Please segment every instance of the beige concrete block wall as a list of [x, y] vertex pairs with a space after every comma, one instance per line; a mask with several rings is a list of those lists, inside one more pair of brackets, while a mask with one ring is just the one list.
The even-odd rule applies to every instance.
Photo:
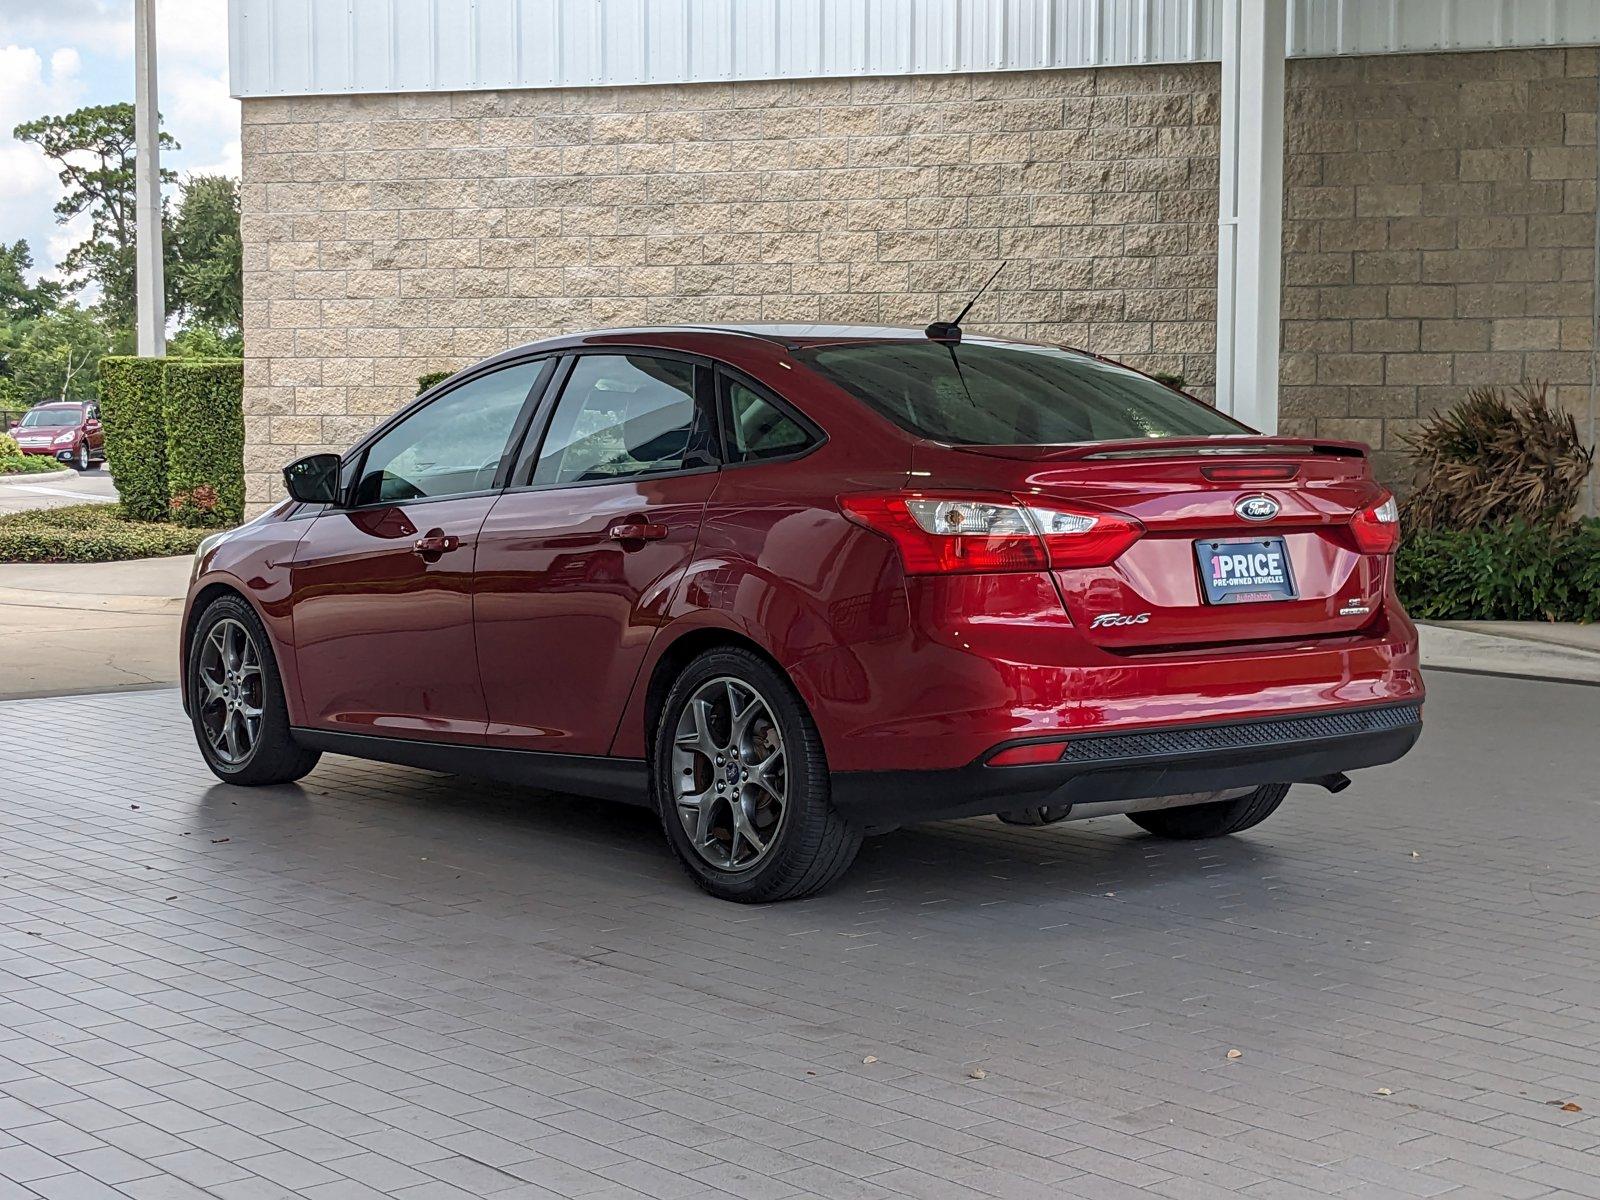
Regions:
[[1400, 483], [1408, 474], [1403, 440], [1423, 418], [1479, 385], [1514, 385], [1525, 379], [1547, 381], [1560, 402], [1579, 415], [1584, 432], [1592, 396], [1591, 346], [1595, 317], [1597, 51], [1592, 48], [1322, 60], [1291, 63], [1288, 96], [1281, 429], [1356, 438], [1377, 447], [1379, 472]]
[[556, 91], [246, 101], [244, 111], [248, 469], [254, 505], [281, 494], [276, 468], [300, 452], [346, 444], [412, 394], [415, 377], [561, 330], [636, 323], [797, 320], [921, 324], [953, 316], [1001, 257], [1013, 260], [968, 325], [1086, 346], [1207, 385], [1213, 380], [1218, 72], [1212, 65], [1118, 70]]
[[[1180, 373], [1204, 396], [1213, 383], [1218, 81], [1216, 66], [1161, 67], [938, 77], [246, 101], [244, 108], [247, 465], [254, 508], [281, 495], [277, 468], [302, 452], [343, 447], [413, 394], [415, 378], [560, 330], [639, 323], [786, 320], [920, 324], [955, 313], [1000, 257], [1012, 262], [968, 326], [1084, 346], [1149, 369]], [[1291, 63], [1287, 167], [1283, 428], [1369, 440], [1391, 479], [1404, 474], [1395, 447], [1419, 417], [1474, 383], [1548, 377], [1573, 407], [1587, 407], [1593, 305], [1595, 52], [1548, 50]]]

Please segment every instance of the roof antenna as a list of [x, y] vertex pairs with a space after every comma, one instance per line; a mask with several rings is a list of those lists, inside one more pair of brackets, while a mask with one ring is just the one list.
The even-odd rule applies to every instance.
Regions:
[[925, 336], [930, 339], [959, 343], [962, 338], [961, 323], [976, 303], [981, 298], [1010, 260], [1003, 260], [983, 285], [952, 322], [934, 322], [925, 327]]

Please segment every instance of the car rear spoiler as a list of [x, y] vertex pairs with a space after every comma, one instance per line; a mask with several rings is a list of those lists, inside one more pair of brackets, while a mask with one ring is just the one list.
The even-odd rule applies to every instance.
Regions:
[[1239, 456], [1304, 457], [1323, 456], [1365, 459], [1370, 449], [1363, 443], [1339, 440], [1261, 435], [1211, 437], [1181, 437], [1088, 443], [1061, 446], [1041, 456], [1050, 460], [1095, 460], [1213, 456]]

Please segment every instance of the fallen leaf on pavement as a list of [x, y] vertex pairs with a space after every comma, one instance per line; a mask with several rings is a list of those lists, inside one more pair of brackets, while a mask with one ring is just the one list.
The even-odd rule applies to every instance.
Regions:
[[1234, 1060], [1242, 1058], [1242, 1051], [1235, 1048], [1227, 1051], [1226, 1057], [1231, 1060]]
[[981, 1080], [986, 1078], [987, 1073], [982, 1067], [977, 1067], [969, 1071], [969, 1077], [975, 1080]]
[[1392, 1096], [1393, 1092], [1391, 1088], [1383, 1087], [1376, 1090], [1375, 1094], [1381, 1096]]
[[879, 1061], [876, 1056], [869, 1055], [864, 1057], [862, 1061], [864, 1065], [869, 1065], [877, 1063]]
[[1560, 1106], [1560, 1111], [1567, 1112], [1583, 1112], [1582, 1107], [1572, 1102], [1568, 1102]]
[[211, 840], [211, 844], [221, 844], [229, 842], [232, 839], [224, 837], [225, 838], [213, 839]]

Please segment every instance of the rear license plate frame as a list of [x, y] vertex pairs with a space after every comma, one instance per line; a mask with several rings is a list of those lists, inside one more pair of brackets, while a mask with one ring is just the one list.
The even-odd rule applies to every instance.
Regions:
[[[1281, 534], [1255, 537], [1208, 538], [1195, 541], [1194, 546], [1202, 593], [1208, 605], [1287, 602], [1300, 599], [1285, 539]], [[1263, 569], [1246, 575], [1232, 573], [1239, 564], [1234, 562], [1225, 567], [1215, 561], [1217, 552], [1227, 547], [1253, 547], [1252, 555], [1276, 556], [1277, 572], [1267, 570], [1273, 563], [1250, 562], [1245, 565]], [[1237, 558], [1244, 551], [1234, 551], [1229, 558]]]

